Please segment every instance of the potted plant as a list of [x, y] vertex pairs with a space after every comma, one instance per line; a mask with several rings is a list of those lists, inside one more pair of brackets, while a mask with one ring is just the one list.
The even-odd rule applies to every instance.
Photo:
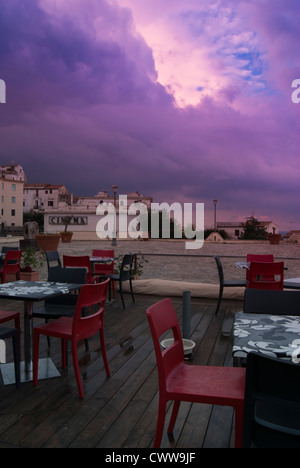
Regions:
[[39, 268], [43, 265], [44, 261], [44, 255], [39, 251], [33, 247], [28, 246], [22, 253], [21, 261], [20, 278], [21, 280], [30, 281], [39, 281]]
[[56, 251], [58, 248], [59, 242], [61, 237], [60, 234], [50, 234], [45, 233], [43, 234], [38, 234], [34, 237], [37, 239], [38, 243], [39, 249], [44, 252], [49, 251]]
[[65, 228], [63, 232], [60, 232], [62, 242], [65, 243], [70, 243], [73, 235], [73, 232], [67, 231], [68, 226], [71, 222], [73, 218], [72, 216], [66, 216], [62, 219], [64, 219], [64, 222]]

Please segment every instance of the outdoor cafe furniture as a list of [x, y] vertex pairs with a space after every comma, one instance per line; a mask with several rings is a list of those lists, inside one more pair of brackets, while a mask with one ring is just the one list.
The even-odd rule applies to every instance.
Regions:
[[[68, 294], [61, 295], [45, 300], [42, 306], [33, 309], [32, 314], [33, 318], [44, 318], [45, 322], [47, 322], [51, 319], [56, 319], [62, 316], [73, 316], [78, 296], [78, 292], [81, 286], [86, 283], [87, 273], [86, 268], [70, 268], [50, 267], [48, 274], [48, 282], [65, 283], [74, 283], [78, 284], [78, 289]], [[48, 345], [50, 348], [50, 339], [48, 336]], [[86, 348], [88, 351], [88, 344], [86, 341]]]
[[[175, 401], [168, 429], [168, 433], [172, 434], [181, 401], [193, 402], [235, 407], [235, 446], [240, 448], [242, 441], [243, 415], [245, 380], [245, 369], [241, 368], [190, 365], [184, 361], [184, 353], [181, 334], [177, 316], [174, 308], [171, 299], [165, 299], [149, 307], [146, 311], [154, 344], [158, 369], [159, 385], [159, 405], [154, 447], [160, 448], [164, 427], [167, 401]], [[161, 350], [160, 338], [167, 332], [172, 332], [174, 339], [173, 344], [165, 350]]]
[[[94, 249], [92, 252], [92, 257], [89, 258], [92, 264], [93, 271], [93, 275], [98, 276], [99, 280], [109, 274], [114, 274], [114, 258], [115, 254], [114, 250], [104, 250]], [[114, 296], [115, 294], [115, 282], [112, 283], [113, 291]]]
[[50, 268], [57, 267], [62, 267], [62, 265], [60, 257], [58, 251], [46, 251], [45, 253], [48, 271], [49, 271]]
[[134, 263], [136, 257], [135, 254], [125, 254], [122, 261], [119, 274], [107, 274], [103, 276], [106, 280], [108, 278], [111, 280], [109, 290], [109, 299], [111, 299], [111, 282], [118, 282], [119, 286], [119, 290], [121, 298], [123, 309], [125, 309], [125, 303], [124, 299], [122, 283], [125, 281], [129, 281], [131, 295], [133, 303], [135, 301], [132, 283]]
[[246, 358], [250, 352], [256, 352], [281, 359], [292, 360], [300, 356], [300, 316], [293, 315], [289, 315], [289, 311], [286, 308], [286, 315], [259, 314], [239, 312], [235, 315], [234, 328], [233, 357], [236, 359]]
[[300, 448], [300, 415], [299, 396], [300, 374], [298, 365], [282, 361], [255, 353], [250, 353], [247, 361], [244, 413], [243, 440], [243, 448]]
[[63, 255], [63, 264], [64, 268], [70, 268], [68, 267], [75, 268], [73, 267], [80, 268], [86, 268], [87, 270], [87, 283], [90, 284], [94, 283], [97, 281], [97, 277], [93, 275], [92, 267], [91, 264], [90, 257], [85, 255], [81, 256], [73, 256]]
[[0, 256], [0, 265], [1, 267], [4, 263], [5, 256], [8, 250], [20, 250], [19, 247], [2, 246]]
[[[39, 344], [39, 339], [40, 335], [50, 336], [61, 339], [62, 344], [61, 348], [62, 352], [62, 362], [64, 369], [66, 366], [66, 340], [71, 341], [73, 362], [78, 391], [81, 398], [84, 398], [84, 393], [80, 375], [78, 359], [77, 346], [78, 341], [86, 339], [94, 335], [99, 332], [101, 349], [102, 355], [107, 376], [111, 375], [106, 354], [104, 335], [104, 326], [103, 322], [104, 316], [104, 310], [109, 280], [104, 282], [95, 284], [86, 284], [81, 287], [78, 299], [73, 317], [61, 317], [58, 319], [34, 328], [33, 345], [33, 385], [37, 386], [39, 368], [38, 364]], [[82, 313], [85, 308], [90, 308], [97, 305], [97, 311], [87, 316], [83, 316]]]
[[298, 277], [299, 278], [295, 278], [285, 279], [284, 282], [284, 288], [287, 289], [300, 289], [300, 278]]
[[224, 279], [224, 273], [222, 264], [221, 260], [219, 256], [215, 256], [215, 260], [217, 265], [219, 280], [219, 293], [217, 307], [215, 313], [215, 315], [217, 315], [219, 310], [222, 299], [223, 293], [223, 289], [226, 287], [246, 287], [247, 283], [246, 279], [237, 280], [233, 279], [227, 280]]
[[284, 262], [250, 262], [249, 277], [247, 288], [260, 289], [264, 289], [283, 290], [284, 272]]
[[20, 314], [19, 312], [9, 311], [2, 311], [1, 309], [0, 314], [0, 324], [8, 323], [6, 322], [14, 321], [14, 327], [18, 330], [19, 348], [19, 352], [20, 358], [21, 360], [21, 331]]
[[274, 262], [274, 255], [270, 254], [247, 254], [247, 262], [249, 265], [249, 269], [246, 270], [246, 278], [249, 282], [250, 278], [250, 263], [253, 262], [257, 262], [270, 263]]
[[15, 275], [15, 277], [18, 281], [20, 278], [20, 265], [22, 253], [22, 250], [8, 250], [5, 255], [5, 257], [3, 267], [0, 268], [0, 276], [1, 282], [2, 284], [7, 282], [7, 277], [11, 275]]
[[13, 345], [14, 365], [14, 378], [16, 386], [16, 388], [20, 388], [20, 342], [19, 344], [20, 338], [20, 333], [18, 329], [16, 328], [0, 327], [0, 328], [0, 340], [4, 340], [8, 338], [12, 338]]
[[[21, 363], [21, 381], [30, 381], [32, 378], [32, 348], [33, 326], [33, 320], [32, 313], [33, 303], [46, 300], [61, 295], [66, 294], [74, 290], [78, 289], [78, 283], [64, 283], [42, 282], [19, 281], [2, 284], [0, 286], [0, 299], [17, 300], [24, 302], [24, 363]], [[40, 360], [41, 378], [48, 378], [60, 375], [50, 358]], [[10, 364], [3, 364], [1, 368], [4, 385], [12, 383], [11, 378], [11, 368]]]

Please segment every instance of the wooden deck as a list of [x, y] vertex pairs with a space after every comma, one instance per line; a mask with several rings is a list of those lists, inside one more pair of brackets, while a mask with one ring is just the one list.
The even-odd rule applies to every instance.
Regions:
[[[155, 430], [158, 402], [158, 384], [155, 355], [145, 312], [146, 308], [162, 298], [138, 295], [133, 305], [130, 296], [126, 297], [127, 308], [123, 310], [117, 297], [105, 310], [105, 333], [111, 377], [106, 377], [97, 336], [90, 339], [90, 351], [86, 352], [83, 343], [79, 349], [81, 373], [85, 392], [85, 400], [79, 399], [70, 356], [68, 370], [61, 370], [60, 359], [60, 343], [52, 338], [50, 354], [62, 377], [41, 381], [35, 389], [31, 383], [23, 383], [19, 391], [13, 386], [1, 386], [0, 413], [0, 447], [56, 448], [86, 448], [90, 447], [119, 448], [147, 448], [152, 447]], [[229, 408], [195, 404], [182, 404], [176, 425], [173, 439], [164, 434], [162, 448], [234, 447], [233, 409]], [[233, 319], [233, 314], [242, 307], [238, 302], [223, 302], [219, 318], [214, 317], [215, 301], [209, 300], [192, 299], [191, 337], [196, 343], [193, 364], [210, 365], [232, 365], [231, 351], [233, 338], [223, 336], [221, 331], [222, 321], [225, 316]], [[1, 300], [0, 309], [22, 310], [22, 303]], [[182, 317], [182, 299], [172, 298], [181, 323]], [[48, 354], [46, 338], [41, 341], [40, 356], [45, 358]], [[8, 359], [11, 354], [10, 346], [7, 342]]]

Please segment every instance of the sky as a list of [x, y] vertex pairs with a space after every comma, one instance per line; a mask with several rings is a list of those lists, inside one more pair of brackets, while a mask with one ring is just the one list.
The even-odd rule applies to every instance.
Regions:
[[158, 202], [205, 203], [205, 226], [213, 226], [213, 198], [217, 199], [217, 221], [244, 221], [253, 214], [258, 220], [273, 220], [281, 230], [300, 229], [300, 104], [292, 102], [293, 81], [300, 78], [300, 0], [0, 0], [0, 78], [6, 85], [6, 102], [0, 104], [0, 165], [14, 161], [22, 166], [30, 183], [64, 184], [76, 196], [96, 195], [102, 188], [112, 194], [112, 185], [117, 184], [122, 195], [136, 190]]

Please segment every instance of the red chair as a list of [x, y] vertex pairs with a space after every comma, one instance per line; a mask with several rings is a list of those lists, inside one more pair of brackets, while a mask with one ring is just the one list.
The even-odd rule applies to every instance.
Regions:
[[[265, 254], [267, 255], [261, 254], [248, 254], [247, 257], [247, 261], [248, 263], [255, 262], [260, 262], [267, 263], [274, 262], [274, 256], [271, 254]], [[246, 272], [246, 278], [249, 282], [250, 277], [250, 273], [248, 269]]]
[[[104, 327], [103, 323], [104, 317], [104, 310], [109, 281], [108, 279], [104, 282], [95, 284], [87, 284], [82, 286], [80, 292], [73, 317], [63, 317], [40, 326], [34, 327], [33, 340], [33, 385], [37, 386], [38, 376], [39, 335], [44, 335], [61, 339], [61, 347], [63, 368], [66, 368], [66, 340], [71, 340], [73, 363], [80, 398], [84, 398], [84, 394], [80, 374], [78, 361], [77, 346], [78, 341], [94, 336], [99, 330], [102, 355], [107, 376], [111, 375], [106, 354], [104, 335]], [[82, 309], [96, 305], [100, 307], [97, 311], [88, 316], [82, 316]]]
[[21, 331], [20, 318], [20, 314], [19, 312], [7, 311], [0, 311], [0, 324], [6, 323], [10, 321], [14, 320], [15, 326], [15, 327], [18, 331], [19, 341], [19, 356], [21, 360]]
[[249, 275], [248, 288], [257, 289], [283, 290], [284, 276], [284, 263], [282, 262], [265, 263], [261, 262], [251, 262], [250, 266]]
[[91, 264], [89, 256], [71, 256], [63, 255], [63, 265], [66, 269], [67, 267], [86, 268], [87, 270], [87, 283], [90, 284], [94, 283], [97, 281], [97, 277], [93, 276]]
[[[95, 263], [94, 268], [94, 275], [99, 276], [104, 276], [110, 274], [114, 274], [114, 257], [115, 253], [114, 250], [93, 250], [92, 252], [92, 256], [95, 257], [100, 257], [113, 259], [108, 263], [99, 264]], [[113, 282], [112, 286], [114, 295], [115, 295], [115, 283]]]
[[4, 264], [2, 268], [0, 268], [0, 271], [1, 283], [6, 283], [7, 281], [7, 275], [16, 275], [16, 279], [19, 280], [20, 278], [20, 265], [22, 253], [22, 250], [8, 250], [5, 256]]
[[[154, 444], [154, 448], [160, 447], [164, 426], [167, 401], [174, 400], [174, 405], [168, 429], [168, 433], [172, 434], [181, 401], [195, 402], [235, 407], [235, 447], [241, 447], [242, 441], [244, 397], [245, 383], [245, 368], [201, 366], [185, 364], [181, 333], [177, 317], [171, 299], [165, 299], [150, 307], [146, 311], [154, 343], [158, 369], [159, 385], [159, 402], [158, 417]], [[162, 335], [169, 330], [173, 330], [174, 344], [162, 352], [159, 340]]]

